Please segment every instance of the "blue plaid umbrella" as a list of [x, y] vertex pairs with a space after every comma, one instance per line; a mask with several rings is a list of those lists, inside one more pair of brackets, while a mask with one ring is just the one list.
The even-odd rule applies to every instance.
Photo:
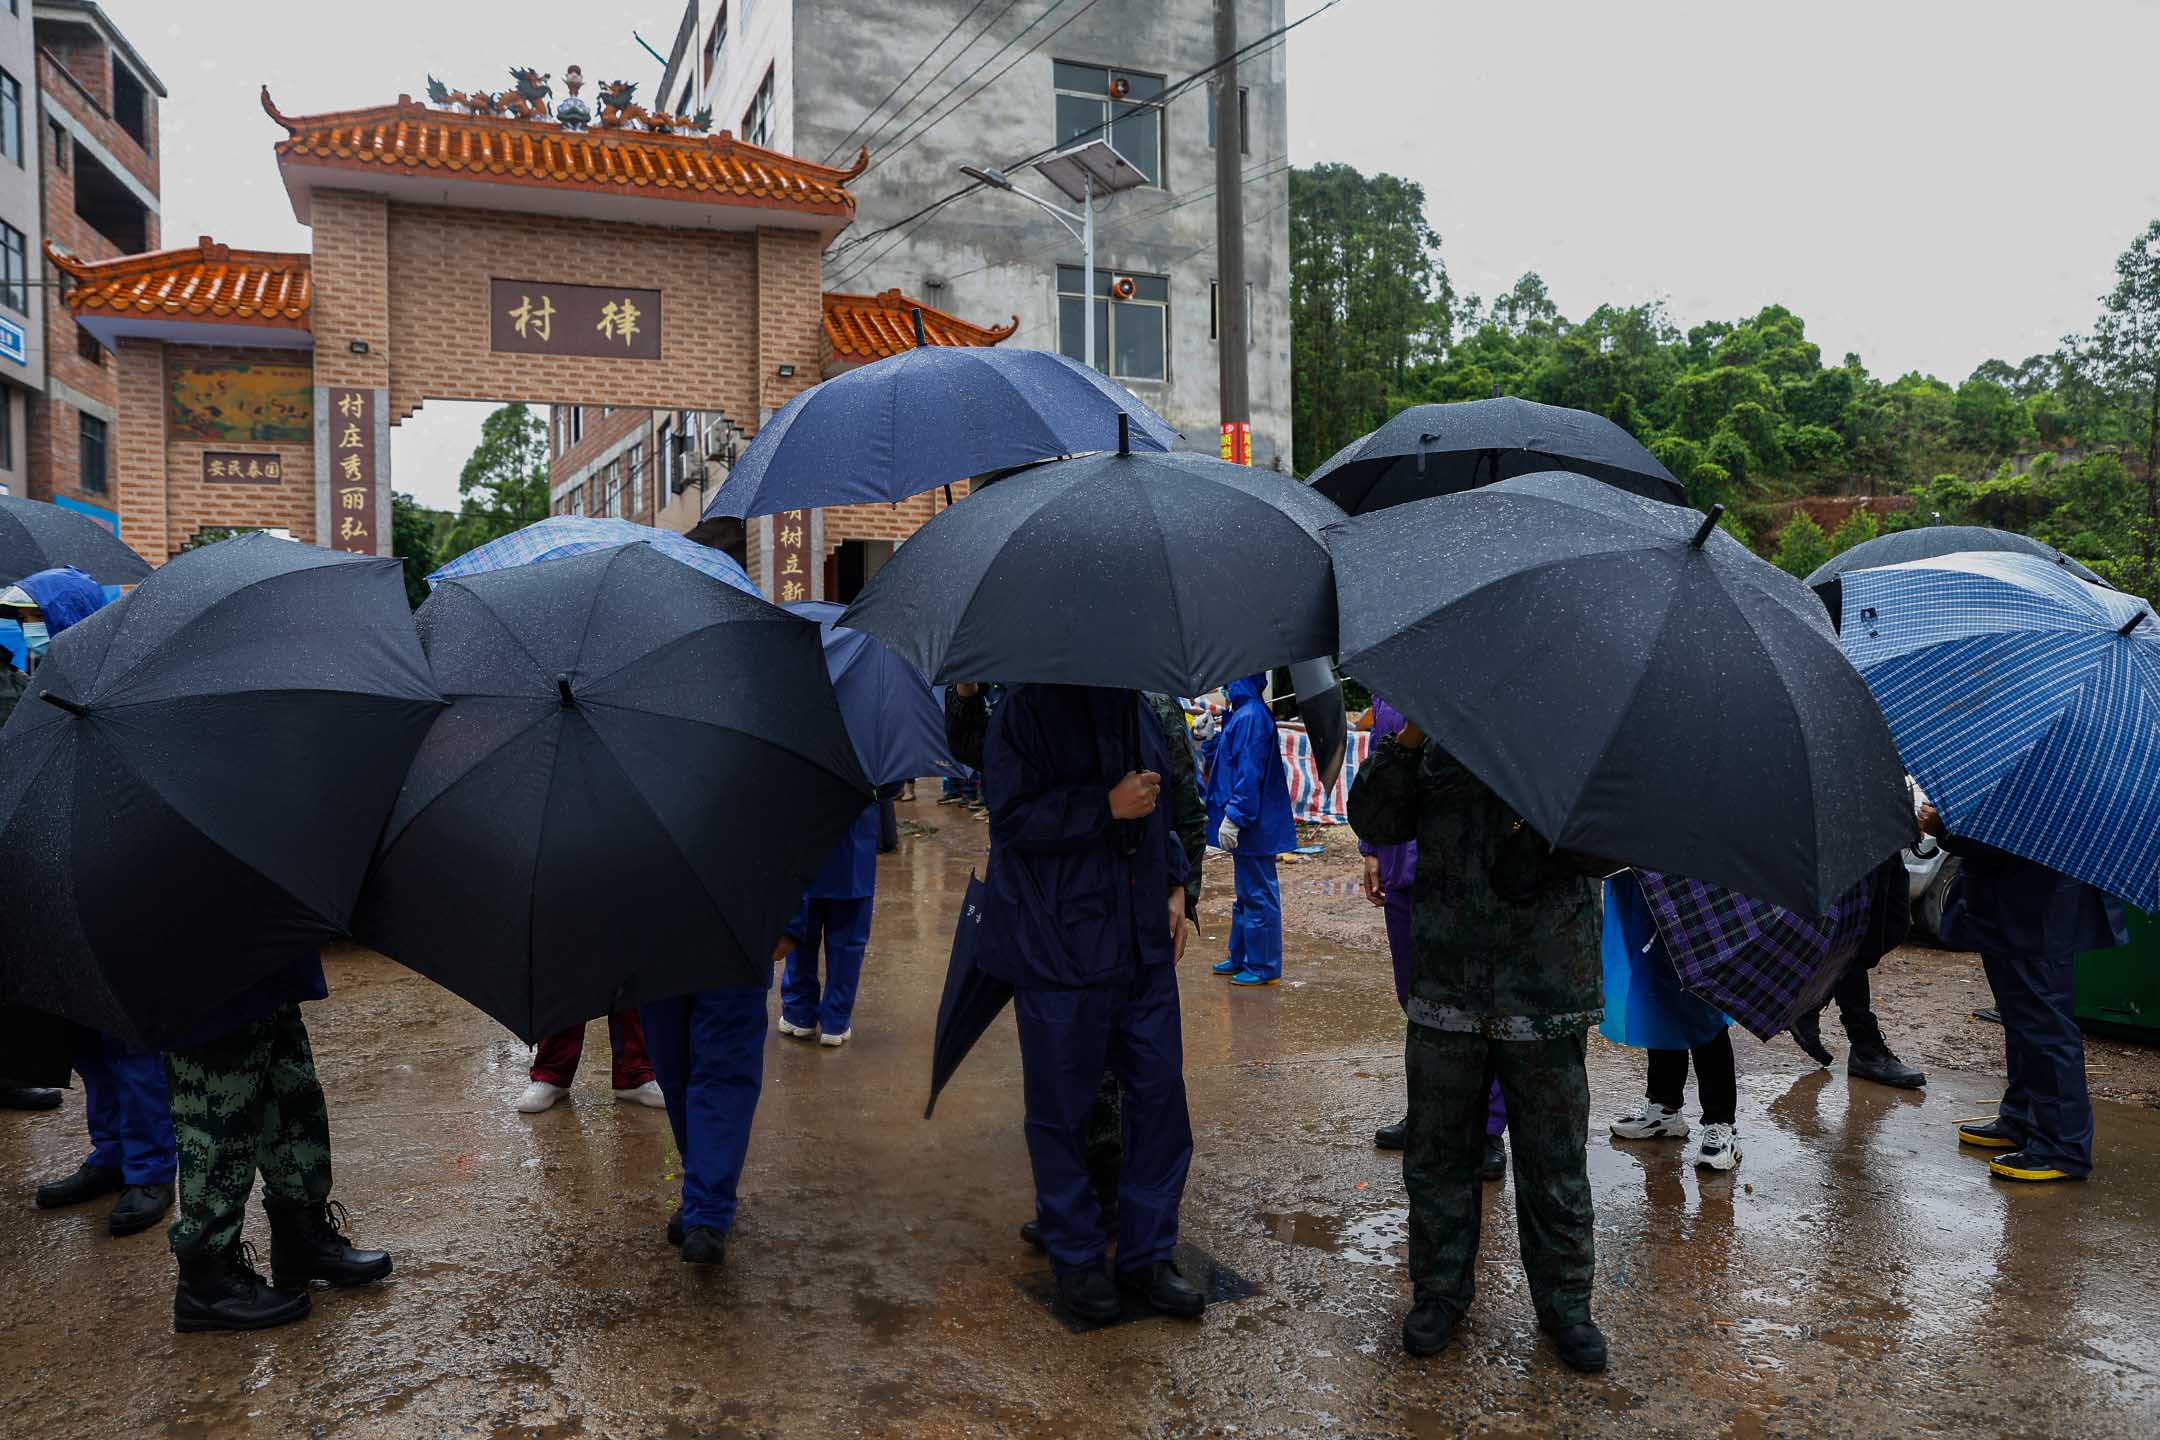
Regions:
[[2147, 601], [2084, 583], [2047, 560], [2011, 553], [1966, 553], [1843, 575], [1843, 644], [1881, 706], [1904, 760], [1955, 834], [1997, 846], [2097, 886], [2145, 910], [2160, 909], [2160, 624]]
[[630, 543], [646, 543], [669, 557], [749, 594], [761, 593], [740, 566], [730, 556], [674, 532], [607, 517], [557, 516], [544, 519], [469, 551], [443, 565], [426, 577], [431, 588], [443, 580], [553, 560]]

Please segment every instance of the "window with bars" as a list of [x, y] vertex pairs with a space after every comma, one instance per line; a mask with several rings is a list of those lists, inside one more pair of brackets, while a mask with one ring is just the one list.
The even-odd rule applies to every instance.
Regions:
[[[1165, 381], [1167, 377], [1169, 286], [1167, 276], [1127, 274], [1097, 269], [1093, 289], [1096, 327], [1094, 369], [1122, 380]], [[1085, 364], [1085, 321], [1081, 266], [1057, 266], [1060, 352]], [[1131, 280], [1132, 295], [1119, 297], [1113, 290], [1119, 278]]]
[[643, 443], [632, 443], [626, 453], [625, 468], [627, 478], [625, 507], [627, 515], [634, 518], [642, 508], [642, 498], [645, 488]]
[[28, 284], [26, 238], [22, 232], [0, 221], [0, 303], [22, 314], [28, 315]]
[[105, 420], [86, 413], [79, 413], [79, 489], [86, 494], [106, 494], [108, 487], [108, 451], [109, 429]]
[[1057, 148], [1066, 149], [1100, 137], [1108, 140], [1120, 155], [1144, 173], [1150, 185], [1165, 187], [1163, 106], [1164, 76], [1057, 60], [1053, 65], [1055, 90], [1055, 131]]
[[[1250, 155], [1249, 103], [1250, 97], [1249, 87], [1240, 86], [1238, 92], [1239, 151], [1243, 154]], [[1212, 149], [1217, 144], [1218, 124], [1216, 105], [1219, 87], [1211, 82], [1207, 87], [1207, 142]]]

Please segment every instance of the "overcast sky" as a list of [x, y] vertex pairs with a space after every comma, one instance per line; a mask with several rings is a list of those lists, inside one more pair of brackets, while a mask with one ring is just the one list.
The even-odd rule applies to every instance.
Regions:
[[[1956, 381], [1989, 356], [2018, 360], [2089, 324], [2117, 253], [2160, 211], [2146, 68], [2160, 41], [2160, 7], [2130, 0], [2037, 4], [1990, 0], [1817, 0], [1806, 6], [1593, 0], [1346, 0], [1291, 38], [1291, 159], [1390, 171], [1420, 181], [1456, 288], [1492, 294], [1536, 268], [1570, 317], [1602, 303], [1663, 299], [1680, 324], [1743, 316], [1773, 301], [1795, 309], [1831, 361], [1853, 349], [1881, 376], [1920, 368]], [[242, 0], [183, 7], [166, 0], [101, 0], [172, 93], [162, 106], [164, 237], [175, 245], [207, 232], [234, 246], [307, 249], [269, 152], [280, 133], [256, 103], [263, 81], [287, 113], [313, 113], [423, 94], [429, 71], [458, 88], [503, 87], [513, 63], [656, 83], [659, 66], [630, 39], [632, 26], [664, 52], [682, 10], [676, 0], [372, 0], [363, 24], [329, 4]], [[436, 403], [393, 431], [396, 486], [447, 507], [485, 407]], [[1289, 0], [1293, 17], [1319, 0]]]

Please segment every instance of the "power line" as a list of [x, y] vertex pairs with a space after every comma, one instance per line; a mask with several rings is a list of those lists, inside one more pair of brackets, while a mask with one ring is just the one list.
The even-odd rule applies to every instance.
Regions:
[[[970, 50], [982, 41], [1015, 6], [1019, 0], [1007, 0], [1006, 4], [974, 35], [932, 72], [863, 142], [866, 147], [875, 142], [893, 122], [899, 119], [922, 93]], [[825, 163], [831, 163], [878, 113], [983, 6], [988, 0], [977, 1], [954, 25], [900, 80], [825, 157]]]

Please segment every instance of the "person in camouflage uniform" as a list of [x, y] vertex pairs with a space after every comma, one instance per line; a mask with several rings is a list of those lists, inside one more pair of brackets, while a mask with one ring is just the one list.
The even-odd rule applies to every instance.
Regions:
[[1415, 1355], [1441, 1350], [1472, 1301], [1480, 1227], [1480, 1185], [1489, 1085], [1498, 1077], [1512, 1130], [1521, 1251], [1541, 1328], [1552, 1335], [1564, 1361], [1581, 1370], [1602, 1370], [1607, 1346], [1589, 1315], [1593, 1272], [1593, 1210], [1585, 1157], [1589, 1112], [1585, 1032], [1603, 1016], [1599, 888], [1451, 755], [1410, 725], [1380, 744], [1357, 774], [1347, 808], [1359, 838], [1378, 845], [1418, 842], [1406, 1061], [1409, 1097], [1404, 1177], [1410, 1204], [1410, 1258], [1416, 1304], [1403, 1324], [1404, 1347]]

